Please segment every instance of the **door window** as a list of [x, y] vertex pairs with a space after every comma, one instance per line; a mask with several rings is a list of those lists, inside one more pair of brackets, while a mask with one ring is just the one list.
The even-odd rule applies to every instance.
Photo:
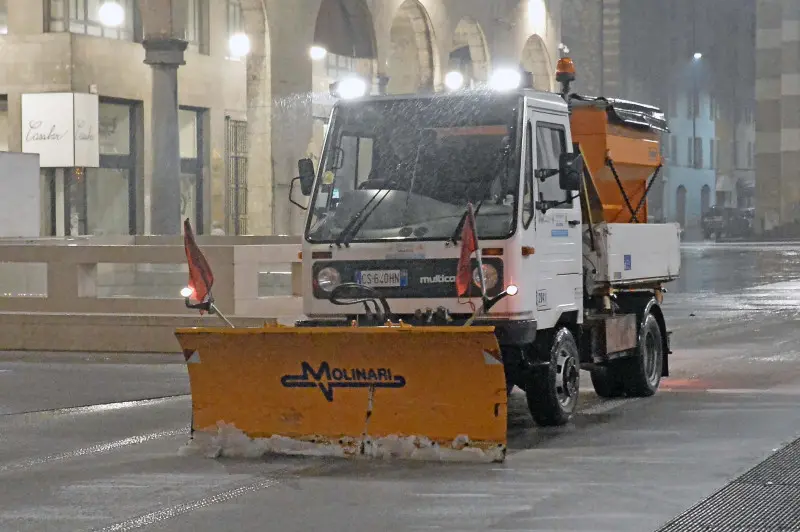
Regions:
[[[538, 123], [537, 128], [537, 153], [538, 169], [558, 170], [560, 155], [566, 151], [566, 135], [564, 127], [560, 125]], [[572, 200], [570, 195], [560, 188], [558, 173], [539, 182], [539, 200], [546, 204], [552, 204], [554, 208], [572, 208]]]
[[526, 127], [526, 136], [524, 178], [523, 213], [523, 227], [527, 230], [534, 216], [535, 204], [534, 196], [533, 192], [534, 188], [533, 184], [534, 176], [533, 151], [533, 128], [529, 121]]

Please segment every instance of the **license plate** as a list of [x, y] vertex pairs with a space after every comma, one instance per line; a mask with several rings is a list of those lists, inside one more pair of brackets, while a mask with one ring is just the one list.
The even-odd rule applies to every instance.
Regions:
[[373, 287], [408, 287], [408, 273], [404, 270], [383, 270], [381, 271], [360, 271], [356, 272], [356, 283], [364, 286]]

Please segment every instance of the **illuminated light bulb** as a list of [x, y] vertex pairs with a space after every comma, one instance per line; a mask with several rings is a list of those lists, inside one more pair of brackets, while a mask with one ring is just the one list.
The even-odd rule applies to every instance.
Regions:
[[315, 61], [320, 61], [324, 59], [327, 55], [327, 51], [324, 47], [318, 46], [312, 46], [309, 51], [310, 58]]
[[104, 26], [111, 27], [119, 27], [125, 22], [125, 10], [117, 1], [106, 1], [100, 6], [98, 13], [99, 20]]
[[456, 91], [460, 89], [464, 86], [464, 76], [460, 72], [456, 71], [452, 71], [446, 74], [444, 81], [447, 88], [452, 91]]
[[337, 91], [339, 97], [343, 99], [354, 99], [362, 97], [367, 94], [367, 82], [358, 77], [349, 77], [344, 79], [338, 84]]
[[229, 49], [232, 56], [236, 58], [241, 58], [247, 56], [250, 52], [250, 39], [245, 33], [236, 33], [229, 38]]
[[522, 82], [522, 74], [519, 70], [511, 68], [501, 68], [494, 72], [490, 80], [490, 87], [495, 90], [502, 91], [507, 91], [516, 89], [520, 87]]

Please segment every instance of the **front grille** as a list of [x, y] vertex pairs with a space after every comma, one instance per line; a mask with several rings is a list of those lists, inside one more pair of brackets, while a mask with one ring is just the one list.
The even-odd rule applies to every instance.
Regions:
[[[376, 271], [399, 270], [407, 272], [408, 276], [407, 286], [401, 287], [375, 288], [381, 295], [390, 299], [427, 298], [458, 298], [454, 279], [457, 271], [458, 259], [390, 259], [374, 261], [334, 261], [318, 262], [313, 265], [312, 272], [315, 280], [319, 271], [326, 267], [334, 267], [340, 272], [342, 284], [356, 282], [356, 276], [358, 271]], [[486, 292], [490, 296], [495, 296], [503, 290], [503, 259], [486, 257], [482, 259], [485, 265], [490, 264], [498, 271], [498, 281], [494, 288]], [[328, 295], [314, 284], [314, 296], [318, 299], [328, 299]], [[470, 297], [480, 297], [480, 290], [471, 282]], [[472, 269], [477, 268], [477, 260], [472, 260]]]

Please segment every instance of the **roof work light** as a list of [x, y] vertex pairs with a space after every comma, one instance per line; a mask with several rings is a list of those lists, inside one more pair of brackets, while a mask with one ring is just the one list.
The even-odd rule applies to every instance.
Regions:
[[368, 82], [359, 76], [349, 76], [330, 85], [330, 94], [335, 97], [347, 100], [357, 99], [365, 96], [368, 92]]

